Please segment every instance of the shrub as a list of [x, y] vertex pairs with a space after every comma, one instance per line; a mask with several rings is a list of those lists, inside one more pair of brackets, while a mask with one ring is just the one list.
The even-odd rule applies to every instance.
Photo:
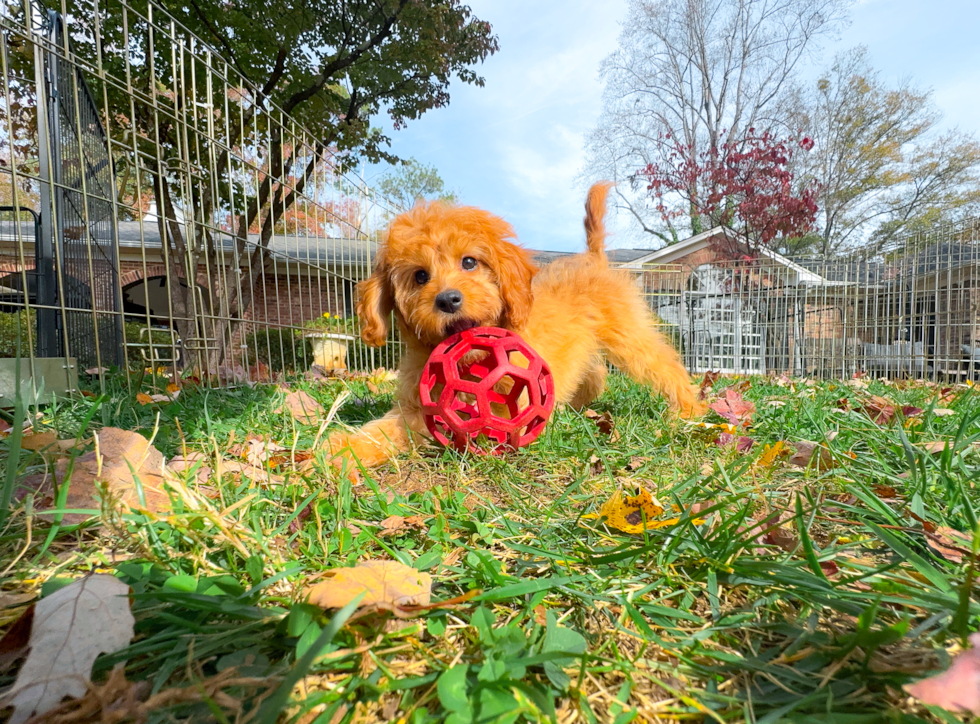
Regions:
[[18, 312], [0, 313], [0, 358], [17, 358], [18, 329], [20, 334], [21, 354], [22, 358], [30, 356], [28, 329], [31, 334], [31, 339], [36, 339], [36, 324], [35, 311], [25, 309]]
[[275, 372], [304, 372], [313, 364], [312, 348], [310, 341], [293, 329], [265, 329], [250, 334], [245, 337], [247, 348], [247, 359], [250, 366], [260, 361]]
[[[144, 334], [143, 330], [148, 328], [145, 322], [136, 322], [130, 321], [124, 323], [124, 332], [127, 345], [126, 350], [126, 358], [129, 367], [133, 369], [142, 369], [150, 365], [150, 360], [143, 357], [144, 350], [147, 356], [151, 356], [151, 345], [153, 352], [152, 357], [157, 360], [158, 364], [169, 365], [165, 360], [172, 360], [174, 356], [173, 346], [176, 336], [168, 330], [154, 327], [149, 327], [149, 334]], [[135, 344], [141, 344], [145, 346], [130, 346]], [[177, 347], [178, 357], [181, 349]]]

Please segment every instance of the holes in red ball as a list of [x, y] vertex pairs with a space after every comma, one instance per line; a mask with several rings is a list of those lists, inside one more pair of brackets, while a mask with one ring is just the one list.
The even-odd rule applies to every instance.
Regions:
[[498, 445], [517, 447], [530, 443], [541, 432], [554, 404], [554, 385], [547, 365], [520, 337], [508, 331], [491, 328], [469, 330], [448, 340], [434, 350], [420, 380], [420, 395], [427, 426], [438, 441], [460, 448], [471, 446], [478, 437], [485, 436]]

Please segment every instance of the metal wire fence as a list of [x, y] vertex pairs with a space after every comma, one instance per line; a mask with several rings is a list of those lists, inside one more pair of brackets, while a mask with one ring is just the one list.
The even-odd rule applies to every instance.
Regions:
[[835, 259], [790, 259], [768, 254], [752, 261], [733, 261], [700, 255], [669, 265], [648, 265], [635, 273], [650, 303], [682, 350], [692, 373], [714, 370], [736, 374], [784, 374], [841, 379], [861, 374], [892, 378], [923, 378], [956, 381], [976, 379], [980, 366], [980, 220], [975, 219], [910, 235], [884, 249], [866, 249]]
[[[170, 374], [194, 374], [211, 384], [237, 383], [279, 371], [302, 372], [316, 364], [329, 369], [395, 367], [399, 354], [398, 340], [376, 351], [360, 344], [354, 310], [354, 286], [369, 273], [381, 228], [399, 209], [337, 165], [338, 152], [287, 116], [174, 18], [155, 5], [65, 0], [57, 12], [29, 0], [0, 2], [0, 62], [4, 74], [0, 112], [0, 307], [11, 318], [0, 321], [0, 333], [20, 333], [20, 354], [27, 359], [59, 358], [81, 369], [119, 366], [123, 370], [167, 367]], [[18, 346], [0, 339], [0, 349]]]
[[[174, 374], [195, 375], [208, 384], [231, 384], [319, 367], [366, 369], [397, 366], [401, 346], [393, 335], [384, 349], [368, 349], [359, 341], [353, 287], [370, 273], [381, 230], [398, 208], [338, 166], [336, 151], [267, 100], [212, 49], [153, 3], [63, 1], [57, 10], [44, 9], [34, 0], [0, 0], [0, 341], [0, 379], [9, 374], [3, 365], [20, 355], [34, 386], [71, 390], [79, 370], [117, 367], [145, 379], [146, 368]], [[841, 259], [786, 259], [773, 254], [748, 262], [700, 255], [633, 271], [693, 373], [715, 370], [739, 374], [781, 373], [838, 378], [858, 374], [956, 379], [973, 378], [980, 367], [979, 290], [980, 222], [972, 221], [915, 234], [886, 249], [866, 250]]]

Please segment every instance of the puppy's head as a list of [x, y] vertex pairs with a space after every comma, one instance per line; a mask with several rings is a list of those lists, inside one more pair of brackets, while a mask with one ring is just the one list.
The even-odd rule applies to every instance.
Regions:
[[536, 270], [527, 252], [509, 241], [515, 237], [512, 227], [499, 217], [474, 207], [456, 207], [434, 202], [421, 204], [395, 219], [390, 226], [385, 244], [379, 251], [372, 276], [359, 285], [358, 313], [362, 326], [362, 337], [368, 345], [379, 346], [386, 342], [389, 315], [394, 310], [409, 332], [425, 345], [433, 346], [454, 333], [477, 326], [497, 326], [519, 330], [526, 324], [532, 304], [531, 281]]

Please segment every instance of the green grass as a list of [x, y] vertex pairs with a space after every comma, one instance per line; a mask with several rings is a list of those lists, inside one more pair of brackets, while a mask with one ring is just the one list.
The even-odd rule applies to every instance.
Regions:
[[[124, 659], [129, 680], [145, 680], [153, 693], [176, 688], [199, 693], [234, 666], [238, 676], [219, 696], [191, 697], [154, 712], [150, 720], [235, 721], [235, 703], [255, 721], [515, 722], [524, 721], [922, 722], [958, 720], [910, 702], [900, 687], [949, 664], [948, 649], [979, 627], [980, 613], [971, 565], [942, 559], [927, 543], [922, 520], [974, 534], [980, 502], [980, 395], [965, 389], [939, 405], [932, 385], [871, 383], [867, 390], [839, 383], [783, 386], [758, 378], [744, 394], [759, 406], [748, 433], [757, 443], [747, 455], [715, 446], [716, 431], [672, 420], [662, 402], [620, 376], [593, 408], [612, 413], [619, 436], [612, 440], [576, 411], [558, 411], [540, 440], [527, 449], [500, 457], [473, 457], [426, 449], [410, 453], [373, 472], [356, 489], [334, 477], [320, 454], [311, 472], [283, 470], [285, 485], [262, 487], [228, 477], [202, 490], [202, 507], [177, 505], [170, 516], [129, 513], [105, 525], [55, 526], [20, 503], [0, 536], [0, 561], [20, 557], [3, 583], [3, 593], [43, 592], [94, 567], [114, 572], [133, 587], [137, 637], [127, 650], [97, 660], [97, 681]], [[42, 411], [42, 423], [67, 439], [109, 424], [143, 432], [168, 458], [186, 448], [213, 453], [259, 433], [296, 452], [310, 449], [318, 431], [277, 412], [272, 387], [187, 391], [167, 406], [133, 404], [133, 388], [111, 378], [96, 397], [65, 400]], [[450, 609], [434, 609], [408, 622], [325, 612], [302, 602], [303, 587], [325, 570], [371, 558], [394, 559], [432, 574], [434, 602], [482, 592]], [[617, 488], [641, 487], [679, 511], [677, 524], [628, 536], [582, 515], [595, 512]], [[301, 385], [328, 408], [344, 389], [352, 393], [337, 417], [354, 426], [383, 413], [392, 403], [391, 392], [373, 395], [357, 380]], [[827, 439], [837, 465], [829, 470], [756, 464], [767, 443]], [[872, 393], [925, 409], [920, 417], [877, 426], [863, 412], [835, 412], [845, 397], [855, 409]], [[780, 511], [799, 543], [787, 549], [764, 544], [757, 523]], [[378, 523], [390, 515], [422, 515], [426, 528], [394, 537], [378, 536]], [[44, 468], [41, 456], [24, 451], [10, 459], [20, 477]], [[281, 713], [278, 703], [297, 680], [305, 691]], [[923, 454], [920, 442], [952, 441], [942, 454]], [[9, 626], [24, 608], [0, 609], [0, 625]], [[16, 669], [0, 672], [0, 686], [11, 684]], [[881, 485], [896, 489], [896, 498], [880, 498]], [[936, 416], [935, 407], [952, 408], [956, 414]]]

